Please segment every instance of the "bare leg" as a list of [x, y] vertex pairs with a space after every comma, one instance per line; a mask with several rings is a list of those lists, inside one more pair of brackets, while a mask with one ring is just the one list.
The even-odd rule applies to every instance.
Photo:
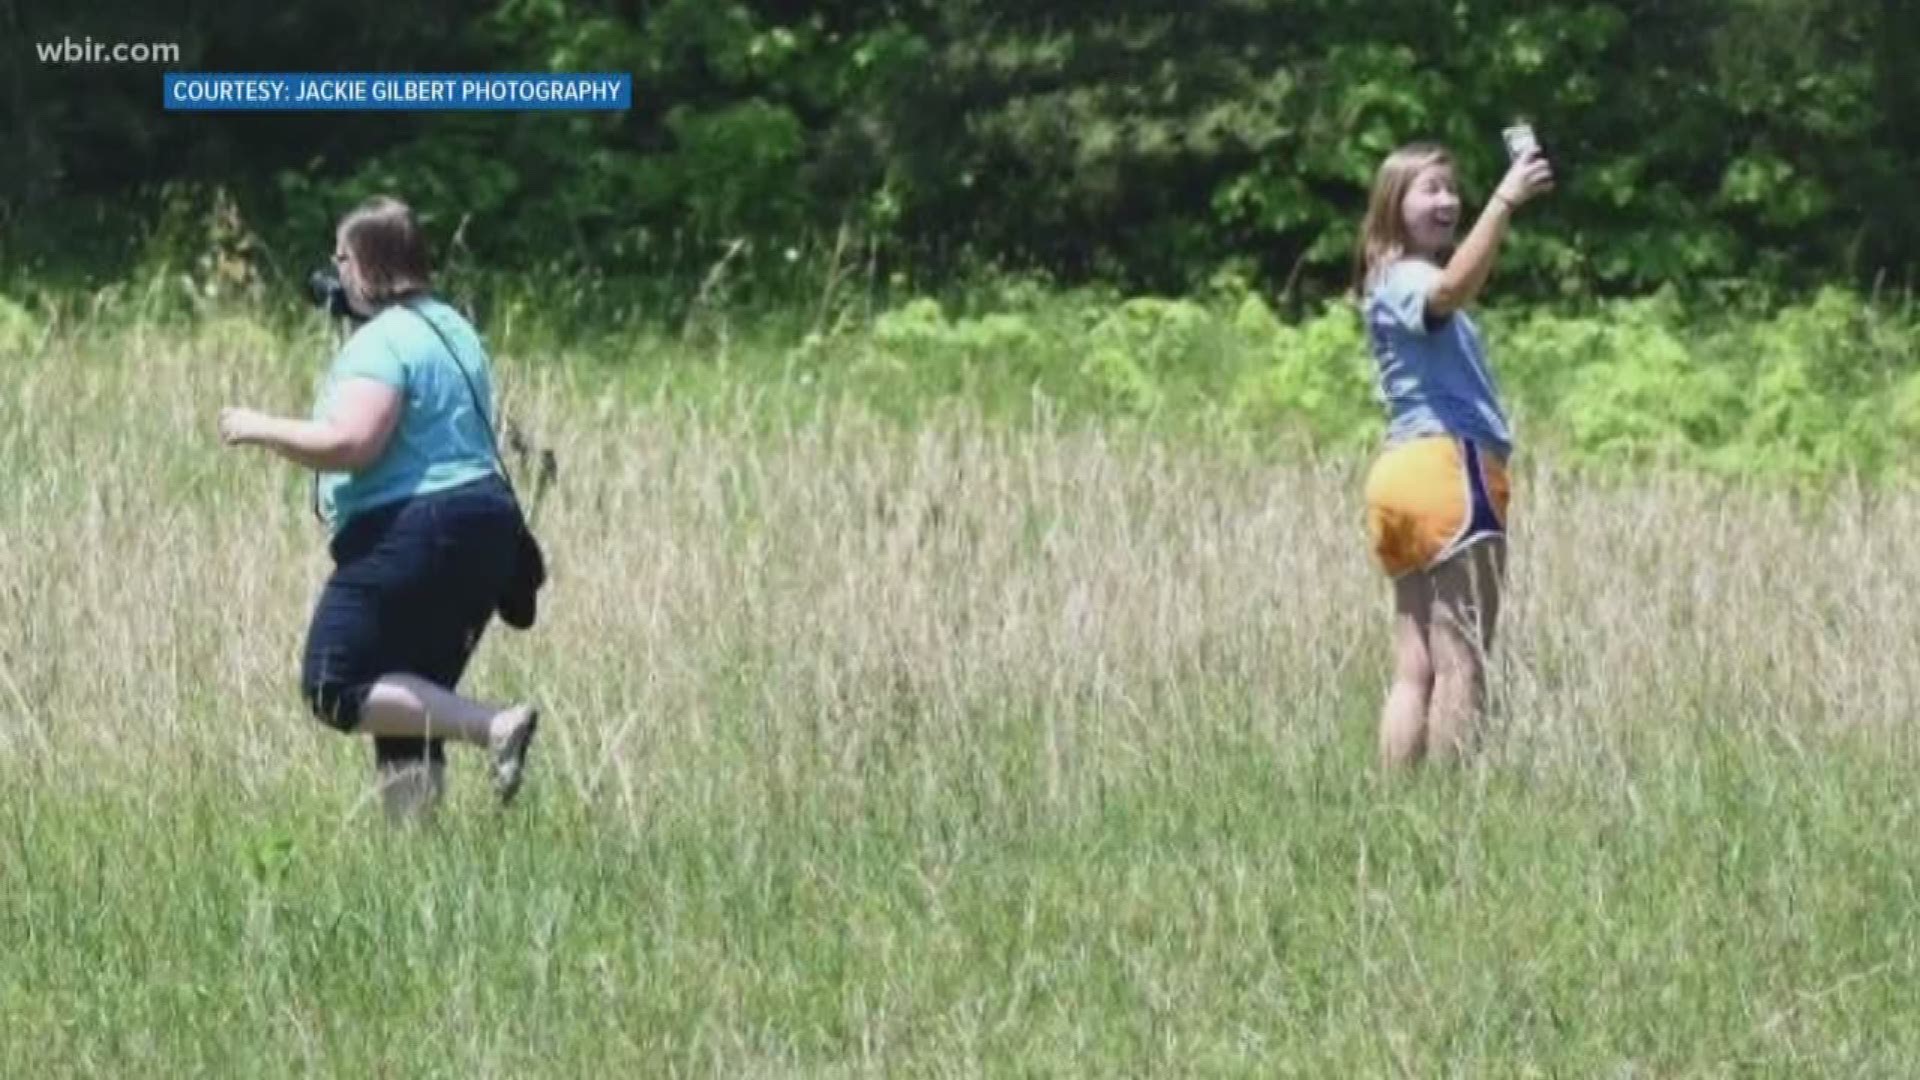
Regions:
[[1427, 734], [1429, 705], [1434, 683], [1434, 671], [1428, 644], [1433, 591], [1427, 573], [1417, 572], [1395, 579], [1395, 612], [1393, 636], [1394, 663], [1392, 679], [1383, 710], [1379, 733], [1379, 752], [1382, 765], [1388, 769], [1416, 764], [1422, 755]]
[[361, 733], [377, 736], [450, 738], [482, 747], [491, 747], [496, 723], [510, 711], [473, 702], [418, 676], [407, 674], [386, 674], [369, 688], [358, 729]]
[[1486, 670], [1497, 624], [1504, 577], [1506, 549], [1504, 539], [1496, 538], [1477, 542], [1432, 571], [1435, 593], [1429, 642], [1434, 672], [1432, 704], [1428, 719], [1428, 751], [1438, 758], [1458, 757], [1470, 752], [1478, 735], [1486, 697]]
[[[512, 801], [524, 779], [527, 751], [538, 722], [538, 711], [527, 705], [498, 709], [466, 699], [427, 680], [407, 673], [385, 675], [369, 688], [358, 731], [375, 736], [457, 739], [490, 750], [495, 789], [503, 803]], [[404, 801], [405, 793], [424, 783], [431, 788], [430, 800], [438, 801], [439, 772], [429, 769], [396, 788], [394, 799]], [[383, 784], [404, 774], [382, 778]]]

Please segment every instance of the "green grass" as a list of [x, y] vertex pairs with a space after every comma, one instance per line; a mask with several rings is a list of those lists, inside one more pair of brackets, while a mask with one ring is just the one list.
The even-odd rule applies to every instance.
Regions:
[[1619, 784], [1537, 782], [1492, 770], [1384, 785], [1366, 774], [1361, 739], [1334, 738], [1280, 767], [1270, 747], [1224, 745], [1190, 763], [1056, 805], [1034, 778], [949, 776], [935, 791], [883, 774], [845, 793], [822, 781], [722, 810], [680, 793], [643, 820], [552, 783], [523, 813], [497, 818], [467, 791], [441, 830], [397, 836], [344, 813], [356, 794], [344, 775], [229, 792], [225, 770], [186, 767], [147, 787], [76, 795], [43, 778], [6, 811], [9, 1073], [456, 1074], [559, 1075], [595, 1067], [642, 1073], [1441, 1075], [1899, 1074], [1913, 1055], [1911, 788], [1886, 760], [1830, 746], [1805, 780], [1784, 776], [1782, 759], [1739, 746], [1715, 748]]
[[990, 419], [954, 400], [917, 404], [911, 425], [799, 382], [755, 393], [604, 379], [591, 367], [500, 357], [515, 416], [559, 453], [562, 477], [538, 518], [556, 570], [540, 629], [488, 638], [468, 686], [495, 700], [532, 694], [549, 709], [528, 790], [511, 813], [490, 806], [476, 757], [459, 757], [448, 811], [426, 832], [393, 832], [370, 803], [367, 748], [304, 719], [293, 689], [300, 637], [325, 560], [293, 469], [216, 446], [212, 418], [226, 402], [305, 408], [313, 343], [220, 322], [71, 331], [0, 359], [0, 590], [12, 616], [0, 629], [0, 1075], [609, 1075], [1896, 1076], [1920, 1056], [1915, 848], [1919, 613], [1904, 601], [1907, 568], [1920, 564], [1920, 499], [1900, 488], [1808, 498], [1678, 474], [1603, 486], [1534, 460], [1521, 473], [1513, 581], [1489, 751], [1470, 767], [1383, 778], [1371, 763], [1386, 656], [1387, 591], [1360, 546], [1359, 458], [1295, 459], [1129, 427]]

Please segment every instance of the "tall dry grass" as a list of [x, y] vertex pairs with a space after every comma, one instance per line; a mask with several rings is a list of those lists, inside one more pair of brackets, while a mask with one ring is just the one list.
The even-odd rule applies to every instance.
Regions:
[[[774, 777], [808, 774], [856, 786], [872, 767], [943, 774], [1005, 742], [1031, 743], [1048, 797], [1070, 798], [1085, 779], [1155, 758], [1206, 755], [1224, 738], [1284, 758], [1325, 741], [1384, 676], [1388, 590], [1363, 550], [1357, 461], [1265, 460], [1241, 451], [1050, 421], [1009, 428], [955, 406], [910, 431], [849, 403], [625, 399], [584, 371], [531, 369], [502, 359], [514, 422], [556, 453], [562, 477], [537, 512], [557, 566], [546, 622], [529, 637], [496, 628], [476, 678], [502, 692], [532, 691], [555, 707], [561, 753], [549, 777], [639, 812], [677, 777], [750, 749]], [[211, 419], [227, 401], [304, 411], [314, 373], [290, 343], [236, 318], [185, 338], [142, 325], [100, 343], [78, 337], [13, 362], [0, 407], [0, 456], [8, 462], [0, 585], [22, 617], [0, 626], [13, 708], [3, 736], [13, 753], [138, 748], [146, 762], [205, 740], [246, 745], [249, 765], [271, 772], [325, 744], [300, 723], [290, 686], [309, 601], [326, 568], [323, 531], [307, 514], [303, 474], [274, 458], [219, 447]], [[1838, 488], [1822, 497], [1672, 476], [1601, 484], [1527, 462], [1519, 486], [1494, 755], [1529, 767], [1618, 765], [1639, 748], [1656, 752], [1676, 726], [1765, 730], [1789, 741], [1822, 724], [1901, 741], [1920, 674], [1900, 656], [1920, 635], [1904, 577], [1920, 553], [1920, 504], [1911, 493]]]
[[[379, 846], [362, 748], [305, 720], [293, 689], [305, 619], [326, 560], [295, 469], [217, 444], [213, 419], [223, 403], [304, 410], [322, 343], [228, 318], [186, 332], [148, 325], [65, 335], [6, 361], [0, 392], [0, 762], [21, 843], [6, 884], [13, 930], [40, 935], [0, 1000], [40, 1042], [15, 1060], [204, 1066], [271, 1063], [199, 1039], [215, 1015], [115, 990], [58, 957], [141, 971], [142, 903], [186, 905], [162, 930], [237, 918], [243, 969], [213, 945], [160, 965], [188, 985], [198, 955], [216, 1004], [306, 1046], [303, 1072], [382, 1062], [511, 1072], [579, 1063], [737, 1073], [1145, 1069], [1370, 1074], [1648, 1067], [1660, 1074], [1794, 1060], [1876, 1072], [1899, 1047], [1852, 1041], [1902, 1009], [1887, 978], [1915, 970], [1909, 924], [1889, 889], [1912, 876], [1848, 843], [1900, 844], [1915, 806], [1891, 781], [1913, 765], [1920, 623], [1906, 580], [1920, 560], [1920, 497], [1840, 487], [1820, 498], [1671, 476], [1602, 485], [1532, 461], [1523, 465], [1488, 753], [1460, 774], [1383, 782], [1371, 769], [1372, 730], [1387, 663], [1388, 590], [1362, 547], [1358, 460], [1289, 460], [1046, 417], [995, 425], [956, 403], [909, 429], [831, 399], [631, 397], [592, 367], [500, 358], [510, 413], [561, 465], [536, 519], [555, 569], [537, 632], [492, 631], [468, 685], [492, 698], [534, 697], [548, 708], [525, 827], [556, 861], [535, 884], [504, 880], [478, 784], [457, 794], [442, 856]], [[353, 910], [355, 874], [401, 866], [457, 913], [502, 888], [500, 920], [548, 919], [559, 973], [523, 998], [488, 988], [485, 959], [369, 993], [363, 1012], [292, 1020], [304, 940], [320, 980], [367, 976], [329, 968], [311, 927], [253, 924], [290, 873]], [[547, 1017], [514, 1051], [419, 1004], [453, 992], [472, 1023]], [[60, 1025], [47, 1000], [81, 1002], [111, 1028], [174, 1021], [130, 1044]], [[90, 881], [125, 888], [130, 910], [97, 898], [92, 930], [53, 915]], [[439, 923], [378, 905], [395, 937], [448, 947]], [[1833, 879], [1830, 860], [1859, 856], [1881, 892]], [[87, 868], [115, 831], [131, 846], [122, 869]], [[1273, 951], [1288, 918], [1320, 955]], [[490, 960], [523, 985], [532, 943]], [[1499, 1021], [1518, 986], [1548, 1003]], [[635, 909], [592, 889], [613, 873]], [[1697, 1018], [1664, 1034], [1657, 1018], [1684, 1007]]]

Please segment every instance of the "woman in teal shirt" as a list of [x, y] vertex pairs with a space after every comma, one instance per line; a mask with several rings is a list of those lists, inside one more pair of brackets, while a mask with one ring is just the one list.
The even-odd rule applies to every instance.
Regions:
[[222, 410], [219, 429], [226, 444], [259, 446], [319, 473], [319, 499], [332, 530], [330, 550], [336, 565], [317, 602], [308, 634], [300, 687], [315, 716], [339, 730], [373, 737], [378, 776], [389, 813], [400, 819], [430, 816], [444, 788], [444, 738], [488, 749], [496, 790], [503, 804], [519, 789], [539, 712], [526, 705], [495, 709], [453, 692], [512, 574], [521, 513], [499, 471], [492, 438], [492, 386], [487, 355], [471, 325], [455, 310], [429, 297], [430, 273], [423, 237], [411, 209], [397, 200], [375, 197], [354, 210], [338, 226], [334, 259], [358, 327], [334, 360], [310, 420], [276, 417], [240, 407]]

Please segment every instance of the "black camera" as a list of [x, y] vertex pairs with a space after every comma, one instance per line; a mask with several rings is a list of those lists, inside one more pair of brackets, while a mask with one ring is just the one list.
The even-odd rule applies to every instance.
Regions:
[[307, 279], [307, 288], [310, 300], [315, 306], [324, 310], [331, 316], [346, 318], [355, 318], [356, 314], [349, 305], [346, 291], [338, 276], [330, 270], [323, 269], [312, 272]]

